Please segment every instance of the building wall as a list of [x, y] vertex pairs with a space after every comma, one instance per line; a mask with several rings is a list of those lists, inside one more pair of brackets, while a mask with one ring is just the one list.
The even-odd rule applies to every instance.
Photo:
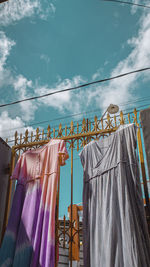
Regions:
[[[8, 185], [9, 177], [9, 173], [10, 169], [9, 169], [11, 158], [11, 149], [5, 141], [1, 138], [0, 139], [0, 241], [2, 237], [3, 226], [5, 213], [6, 201]], [[13, 182], [13, 183], [12, 198], [15, 187], [15, 182]]]
[[150, 179], [150, 108], [143, 110], [140, 112], [140, 118], [142, 127], [144, 142], [146, 154], [148, 169], [149, 177]]

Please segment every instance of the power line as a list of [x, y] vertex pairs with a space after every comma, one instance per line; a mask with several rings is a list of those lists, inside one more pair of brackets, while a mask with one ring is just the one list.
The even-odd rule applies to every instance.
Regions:
[[[51, 129], [59, 127], [59, 124], [55, 125], [53, 125], [52, 124]], [[76, 122], [80, 123], [78, 122], [81, 122], [81, 124], [78, 125], [81, 126], [82, 125], [82, 119], [80, 120], [75, 120], [74, 123]], [[14, 136], [11, 135], [9, 136], [5, 136], [5, 138], [12, 138], [15, 136], [13, 135]], [[68, 125], [68, 121], [65, 125], [65, 126], [69, 127], [70, 125], [69, 123]], [[1, 132], [10, 131], [8, 130], [3, 130], [5, 131], [1, 131]], [[89, 119], [93, 119], [93, 117], [89, 117]], [[101, 114], [102, 113], [100, 112], [96, 114], [100, 114], [99, 113]], [[97, 111], [100, 111], [98, 108]], [[24, 127], [19, 127], [22, 128], [26, 128]], [[18, 128], [13, 128], [16, 129], [20, 129]], [[65, 128], [62, 128], [63, 131]], [[55, 120], [56, 119], [52, 120], [55, 121]], [[91, 111], [94, 112], [96, 111]], [[34, 134], [33, 137], [35, 136]], [[46, 134], [45, 132], [44, 134]]]
[[[100, 112], [101, 114], [100, 109], [94, 109], [96, 110], [92, 110], [78, 113], [68, 115], [68, 116], [61, 117], [52, 119], [53, 120], [48, 120], [36, 122], [31, 124], [19, 127], [16, 128], [16, 127], [1, 131], [0, 131], [1, 133], [8, 132], [9, 132], [13, 130], [17, 130], [25, 128], [29, 128], [29, 127], [42, 124], [47, 123], [54, 122], [52, 121], [56, 121], [60, 120], [59, 121], [69, 118], [79, 116], [85, 114], [93, 113], [99, 111], [99, 114]], [[149, 98], [150, 100], [150, 96], [145, 97], [139, 98], [138, 98], [134, 101], [129, 101], [122, 103], [119, 104], [120, 108], [122, 106], [126, 106], [127, 104], [131, 104], [139, 102], [148, 101]], [[58, 125], [51, 125], [51, 128], [54, 128], [60, 126]], [[4, 138], [8, 138], [12, 137], [12, 135], [11, 136], [7, 136]], [[74, 121], [77, 122], [79, 122], [79, 120]]]
[[0, 4], [5, 2], [9, 0], [0, 0]]
[[38, 96], [36, 96], [24, 99], [9, 103], [0, 105], [0, 109], [2, 107], [4, 107], [8, 106], [13, 105], [24, 102], [37, 99], [46, 97], [52, 95], [65, 92], [79, 89], [85, 87], [95, 84], [101, 83], [115, 79], [123, 77], [129, 75], [134, 74], [136, 73], [145, 71], [150, 70], [150, 67], [148, 67], [146, 68], [140, 69], [133, 71], [125, 73], [115, 76], [109, 78], [101, 79], [103, 80], [98, 80], [93, 82], [87, 83], [77, 86], [70, 88], [65, 89], [56, 91], [42, 95]]
[[[143, 105], [135, 107], [137, 110], [138, 113], [141, 109], [141, 108], [146, 107], [150, 107], [150, 105], [148, 104], [144, 104], [146, 105]], [[133, 114], [133, 110], [131, 111], [128, 110], [130, 109], [121, 110], [124, 112], [127, 112], [123, 114], [124, 116], [129, 114]], [[14, 140], [10, 140], [6, 143], [10, 143], [16, 141]], [[60, 125], [55, 125], [54, 128], [59, 126]], [[119, 114], [117, 115], [115, 116], [118, 117], [121, 115]], [[107, 118], [104, 118], [103, 121], [107, 120]], [[89, 118], [87, 119], [93, 119], [93, 117]], [[113, 118], [113, 116], [110, 116], [110, 118]], [[94, 123], [94, 121], [91, 121], [91, 123]], [[82, 122], [81, 124], [78, 125], [81, 126], [82, 126]], [[36, 135], [33, 135], [34, 138]], [[67, 126], [69, 126], [68, 124]], [[44, 134], [46, 134], [45, 132]]]
[[100, 109], [96, 109], [96, 110], [87, 111], [86, 113], [86, 111], [84, 112], [73, 114], [67, 116], [51, 119], [53, 120], [47, 120], [33, 123], [26, 126], [18, 127], [19, 128], [13, 127], [15, 128], [9, 128], [11, 129], [1, 131], [1, 132], [5, 132], [13, 130], [15, 130], [23, 128], [27, 128], [33, 126], [42, 124], [46, 123], [50, 123], [51, 122], [65, 119], [73, 117], [82, 115], [83, 114], [91, 113], [93, 112], [100, 111]]
[[[96, 110], [92, 110], [78, 113], [67, 115], [69, 116], [60, 117], [49, 120], [39, 121], [34, 123], [19, 127], [16, 128], [16, 127], [1, 131], [2, 132], [9, 132], [9, 131], [21, 129], [31, 127], [37, 125], [43, 124], [45, 123], [49, 123], [55, 121], [61, 121], [61, 120], [73, 117], [79, 116], [85, 114], [93, 113], [101, 110], [99, 109], [94, 109]], [[119, 104], [120, 108], [122, 106], [126, 106], [126, 105], [135, 103], [139, 102], [148, 101], [150, 99], [150, 95], [145, 97], [134, 99], [136, 100], [131, 101], [123, 102]], [[52, 126], [53, 128], [56, 126]], [[106, 108], [108, 107], [103, 107]]]
[[150, 99], [150, 95], [148, 95], [148, 96], [135, 99], [135, 100], [122, 103], [121, 102], [121, 106], [123, 106], [127, 104], [130, 104], [139, 102], [148, 101], [146, 100]]
[[132, 5], [140, 7], [149, 8], [150, 8], [150, 6], [144, 5], [142, 4], [138, 4], [130, 2], [125, 1], [113, 0], [103, 0], [101, 1], [108, 2], [114, 2], [124, 4]]

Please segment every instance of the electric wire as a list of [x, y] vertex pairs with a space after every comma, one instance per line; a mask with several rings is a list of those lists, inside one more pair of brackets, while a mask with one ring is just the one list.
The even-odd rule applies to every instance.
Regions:
[[[60, 117], [49, 120], [40, 121], [30, 124], [19, 127], [16, 128], [16, 127], [1, 131], [1, 133], [5, 132], [9, 132], [9, 131], [21, 129], [31, 127], [37, 125], [48, 123], [55, 121], [60, 121], [64, 119], [67, 119], [73, 117], [79, 116], [85, 114], [93, 113], [101, 110], [99, 109], [96, 109], [88, 111], [72, 114], [62, 117]], [[138, 98], [132, 101], [123, 102], [119, 104], [119, 107], [121, 107], [125, 106], [129, 104], [132, 104], [140, 102], [148, 101], [150, 98], [150, 96], [145, 96], [147, 97]], [[104, 109], [108, 107], [104, 107], [103, 109]], [[52, 127], [54, 127], [53, 125]]]
[[33, 100], [42, 98], [53, 95], [69, 91], [71, 91], [79, 89], [92, 85], [105, 82], [108, 81], [120, 78], [133, 74], [146, 71], [149, 70], [150, 70], [150, 67], [146, 67], [148, 68], [144, 68], [129, 72], [118, 75], [111, 77], [95, 81], [83, 84], [73, 87], [60, 90], [45, 94], [44, 95], [36, 96], [24, 99], [15, 101], [16, 102], [12, 102], [5, 104], [0, 105], [0, 108], [12, 105], [18, 104], [24, 102]]
[[[14, 136], [15, 135], [11, 136], [13, 135], [9, 136], [5, 136], [5, 140], [8, 139], [7, 143], [14, 141], [16, 140], [10, 140], [9, 139], [9, 138], [13, 138]], [[83, 119], [81, 120], [75, 120], [74, 123], [78, 123], [77, 122], [79, 123], [79, 127], [83, 125], [82, 124]], [[147, 105], [144, 105], [136, 107], [136, 108], [140, 108], [140, 109], [144, 107], [147, 108], [145, 107], [150, 107], [150, 105], [149, 104], [145, 104]], [[133, 111], [132, 109], [131, 111], [131, 107], [126, 114], [125, 112], [124, 115], [126, 115], [134, 112]], [[51, 128], [51, 129], [55, 128], [55, 129], [59, 127], [59, 124], [55, 125], [54, 124]], [[95, 122], [90, 120], [93, 120], [93, 117], [88, 117], [88, 120], [92, 123], [93, 123]], [[47, 129], [42, 129], [45, 131], [44, 134], [45, 135], [47, 134]], [[70, 125], [70, 121], [68, 125], [66, 122], [65, 126], [69, 127]], [[96, 116], [98, 116], [98, 114], [102, 115], [101, 112], [97, 113]], [[34, 133], [33, 137], [37, 136]], [[105, 118], [102, 120], [104, 121], [107, 119]], [[100, 122], [100, 120], [98, 120], [98, 125]], [[128, 110], [122, 110], [124, 112]], [[113, 118], [113, 116], [110, 116], [110, 118]], [[65, 130], [65, 128], [62, 128], [62, 130]], [[137, 112], [139, 111], [141, 110], [137, 110]], [[119, 116], [118, 114], [116, 117]], [[76, 125], [73, 126], [76, 127]], [[41, 132], [40, 135], [42, 135]], [[30, 135], [29, 137], [31, 137]], [[24, 138], [24, 135], [23, 136]]]
[[[122, 114], [125, 116], [129, 114], [133, 114], [133, 110], [131, 111], [128, 110], [130, 109], [126, 109], [121, 111], [126, 112]], [[144, 105], [142, 105], [134, 108], [138, 109], [137, 110], [138, 113], [141, 109], [141, 108], [149, 106], [147, 107], [150, 107], [150, 105], [148, 104]], [[6, 143], [10, 143], [16, 141], [14, 140], [10, 140]], [[108, 118], [104, 118], [103, 121], [106, 121], [107, 119]], [[119, 114], [115, 116], [117, 117], [116, 118], [120, 116], [120, 114]], [[60, 125], [56, 125], [55, 127], [54, 125], [54, 128], [59, 126]], [[110, 118], [113, 118], [113, 116], [110, 116]], [[89, 119], [89, 120], [94, 118], [91, 118], [93, 117], [87, 119]], [[91, 121], [91, 123], [94, 123], [94, 121]], [[82, 126], [82, 122], [81, 124], [78, 125], [81, 126]], [[68, 127], [71, 125], [66, 125]], [[33, 135], [34, 138], [36, 135]], [[64, 128], [61, 129], [64, 130]], [[45, 132], [44, 134], [46, 134]], [[29, 137], [30, 139], [30, 136]]]
[[116, 0], [101, 0], [104, 2], [110, 2], [119, 3], [123, 4], [132, 5], [145, 8], [150, 8], [150, 6], [145, 5], [141, 4], [138, 4], [126, 1]]
[[9, 0], [0, 0], [0, 4], [5, 2]]
[[[100, 114], [102, 115], [100, 109], [95, 109], [97, 110], [94, 110], [86, 112], [78, 113], [80, 114], [91, 113], [95, 113], [93, 112], [99, 111], [97, 114], [97, 115]], [[21, 127], [19, 128], [20, 127], [16, 128], [12, 128], [9, 130], [5, 130], [0, 132], [4, 132], [8, 131], [7, 132], [11, 130], [15, 129], [19, 130], [18, 129], [22, 128], [26, 128], [26, 127]], [[136, 107], [138, 108], [147, 107], [145, 106], [150, 106], [150, 104], [145, 104], [141, 106]], [[59, 124], [55, 125], [51, 125], [51, 129], [54, 128], [59, 127]], [[75, 120], [74, 122], [82, 122], [83, 119], [79, 120]], [[59, 120], [63, 117], [51, 120], [52, 121], [54, 121]], [[5, 136], [5, 138], [9, 138], [13, 137], [12, 135], [10, 136]], [[93, 117], [89, 117], [88, 119], [93, 119]], [[62, 118], [64, 119], [68, 117], [66, 116], [64, 117]], [[69, 125], [67, 125], [68, 121], [66, 124], [67, 128]], [[124, 110], [123, 111], [123, 112], [127, 110], [126, 109]], [[132, 107], [129, 109], [128, 109], [129, 111]], [[28, 127], [27, 125], [27, 129], [28, 129], [29, 125]], [[50, 122], [49, 119], [48, 122]], [[78, 114], [73, 114], [76, 115]], [[68, 116], [69, 117], [72, 115]], [[38, 124], [37, 122], [36, 124]]]
[[30, 124], [26, 125], [28, 126], [17, 127], [16, 129], [16, 127], [1, 131], [2, 132], [6, 132], [11, 130], [15, 130], [23, 128], [27, 128], [33, 126], [42, 124], [46, 123], [50, 123], [51, 122], [65, 119], [73, 117], [82, 115], [83, 114], [93, 113], [98, 111], [101, 109], [95, 109], [95, 110], [84, 112], [73, 114], [71, 114], [67, 116], [56, 118], [49, 120], [42, 121]]

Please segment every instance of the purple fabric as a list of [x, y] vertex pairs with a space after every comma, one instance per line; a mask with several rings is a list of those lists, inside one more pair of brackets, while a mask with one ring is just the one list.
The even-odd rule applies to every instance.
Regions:
[[28, 151], [23, 154], [19, 160], [12, 176], [12, 178], [17, 178], [18, 182], [16, 188], [9, 220], [8, 224], [0, 252], [0, 267], [55, 267], [55, 213], [56, 197], [58, 177], [58, 158], [59, 152], [66, 153], [65, 159], [69, 158], [68, 157], [64, 142], [63, 140], [51, 140], [48, 144], [40, 149], [37, 149], [33, 151]]

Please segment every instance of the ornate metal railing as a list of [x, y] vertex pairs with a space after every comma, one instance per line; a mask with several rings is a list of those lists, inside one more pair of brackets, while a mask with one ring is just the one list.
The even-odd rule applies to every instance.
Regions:
[[[72, 266], [72, 250], [74, 239], [78, 230], [74, 228], [73, 213], [73, 153], [74, 149], [78, 150], [84, 147], [88, 143], [92, 140], [96, 138], [103, 138], [108, 135], [117, 130], [118, 126], [127, 123], [135, 123], [138, 127], [140, 124], [139, 113], [135, 108], [134, 111], [129, 113], [123, 114], [122, 110], [117, 116], [111, 117], [108, 113], [105, 119], [98, 118], [95, 116], [93, 120], [86, 119], [84, 118], [81, 123], [74, 123], [72, 120], [70, 124], [63, 127], [61, 123], [60, 123], [58, 128], [51, 129], [50, 124], [47, 128], [46, 132], [38, 128], [33, 132], [29, 133], [27, 129], [24, 134], [19, 134], [16, 130], [14, 144], [12, 148], [12, 154], [10, 176], [11, 176], [14, 167], [15, 161], [15, 154], [18, 153], [18, 155], [29, 149], [32, 149], [43, 146], [45, 144], [52, 138], [57, 139], [62, 139], [66, 141], [68, 147], [71, 152], [71, 179], [70, 214], [70, 218], [69, 227], [66, 231], [66, 228], [60, 230], [58, 216], [58, 214], [56, 220], [56, 243], [60, 242], [59, 238], [63, 235], [63, 246], [65, 246], [65, 239], [68, 235], [68, 243], [70, 243], [70, 266]], [[149, 194], [148, 192], [144, 158], [143, 151], [143, 145], [141, 136], [141, 132], [139, 127], [137, 135], [138, 147], [138, 151], [141, 171], [144, 189], [146, 207], [149, 207]], [[8, 187], [7, 202], [5, 221], [5, 224], [7, 224], [10, 203], [11, 189], [11, 180]], [[58, 212], [59, 190], [58, 188], [57, 209], [57, 214]], [[57, 265], [57, 258], [56, 260], [56, 267]]]

